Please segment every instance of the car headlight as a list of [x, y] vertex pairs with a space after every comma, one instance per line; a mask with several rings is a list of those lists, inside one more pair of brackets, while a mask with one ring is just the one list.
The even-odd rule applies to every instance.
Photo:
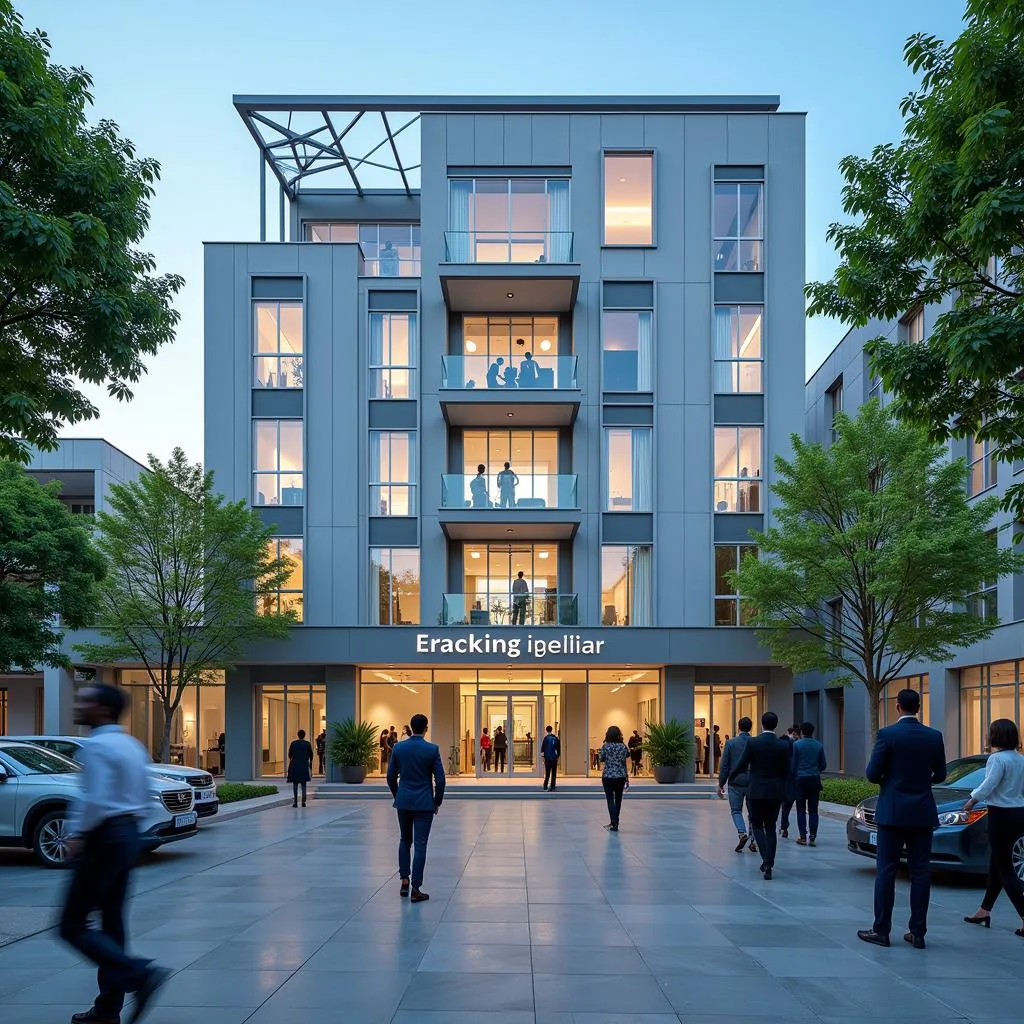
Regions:
[[961, 810], [938, 813], [938, 823], [940, 827], [960, 826], [969, 825], [979, 820], [987, 814], [987, 810], [983, 809], [973, 809], [970, 811]]
[[863, 805], [857, 805], [854, 810], [853, 815], [854, 819], [862, 822], [866, 820], [865, 817], [865, 811]]

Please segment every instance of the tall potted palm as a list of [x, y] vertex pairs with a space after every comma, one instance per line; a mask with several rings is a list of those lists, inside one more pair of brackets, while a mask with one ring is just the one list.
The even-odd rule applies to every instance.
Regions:
[[656, 781], [660, 784], [671, 784], [679, 781], [684, 766], [692, 762], [694, 745], [691, 725], [672, 718], [663, 723], [646, 722], [645, 726], [647, 735], [642, 748], [649, 756]]
[[338, 768], [343, 782], [351, 784], [363, 783], [367, 773], [377, 765], [379, 756], [379, 743], [375, 724], [364, 721], [357, 722], [351, 717], [342, 722], [329, 724], [330, 734], [327, 745], [328, 755], [332, 765]]

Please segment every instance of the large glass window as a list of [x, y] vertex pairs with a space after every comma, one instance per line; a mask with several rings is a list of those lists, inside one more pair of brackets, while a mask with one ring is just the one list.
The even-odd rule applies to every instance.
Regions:
[[720, 544], [715, 546], [715, 587], [714, 606], [716, 626], [732, 626], [745, 625], [748, 617], [743, 607], [739, 596], [727, 577], [729, 572], [738, 570], [743, 559], [748, 555], [757, 555], [757, 547], [753, 545]]
[[370, 514], [376, 516], [410, 516], [416, 514], [416, 434], [410, 431], [370, 431]]
[[716, 182], [714, 188], [714, 271], [763, 271], [763, 182]]
[[924, 329], [925, 325], [924, 312], [923, 307], [917, 307], [901, 319], [899, 325], [899, 336], [901, 340], [910, 345], [920, 345], [924, 340], [925, 333]]
[[652, 429], [644, 427], [627, 428], [606, 428], [605, 433], [605, 449], [607, 490], [606, 509], [610, 511], [648, 512], [653, 510], [653, 490]]
[[761, 488], [762, 427], [751, 427], [724, 426], [715, 428], [715, 450], [714, 511], [719, 512], [761, 512], [760, 492]]
[[371, 552], [370, 593], [370, 623], [376, 625], [404, 625], [420, 623], [420, 561], [418, 548], [372, 548]]
[[517, 625], [572, 624], [575, 620], [575, 595], [560, 595], [558, 587], [558, 544], [485, 544], [467, 543], [463, 547], [464, 591], [463, 595], [447, 595], [448, 624]]
[[761, 715], [765, 709], [765, 693], [763, 687], [755, 685], [725, 685], [698, 685], [694, 691], [694, 729], [696, 774], [713, 777], [717, 774], [721, 756], [725, 743], [738, 732], [738, 721], [744, 717], [751, 718], [755, 733], [759, 731]]
[[254, 386], [258, 388], [300, 388], [304, 386], [303, 341], [303, 306], [301, 302], [259, 301], [253, 304], [254, 332]]
[[408, 399], [416, 397], [415, 374], [417, 356], [416, 313], [371, 313], [369, 323], [369, 339], [370, 397], [378, 399]]
[[653, 177], [654, 153], [606, 153], [604, 159], [604, 245], [653, 246]]
[[602, 562], [601, 590], [602, 600], [602, 613], [601, 622], [602, 626], [653, 626], [652, 550], [651, 546], [622, 545], [604, 545], [601, 550]]
[[[259, 711], [257, 745], [258, 756], [257, 775], [262, 776], [276, 776], [285, 774], [287, 767], [287, 750], [300, 729], [305, 730], [307, 740], [315, 747], [315, 739], [326, 731], [326, 688], [322, 685], [298, 684], [266, 685], [258, 688], [258, 705]], [[314, 774], [324, 774], [325, 767], [316, 758], [313, 767]]]
[[558, 318], [554, 316], [503, 317], [499, 316], [465, 316], [463, 326], [463, 352], [462, 383], [467, 387], [492, 389], [543, 388], [555, 388], [558, 375]]
[[921, 697], [920, 721], [927, 726], [930, 722], [930, 687], [928, 674], [922, 674], [892, 680], [886, 687], [879, 702], [879, 728], [894, 724], [899, 720], [900, 714], [897, 708], [897, 696], [902, 689], [911, 689], [917, 692]]
[[988, 439], [971, 438], [969, 442], [968, 460], [969, 464], [968, 483], [968, 496], [974, 496], [991, 487], [996, 486], [998, 474], [998, 448]]
[[[998, 622], [998, 579], [993, 579], [982, 582], [978, 591], [968, 598], [967, 609], [979, 618], [992, 622]], [[996, 530], [987, 531], [986, 536], [993, 547], [998, 547], [998, 535]]]
[[653, 313], [649, 310], [604, 310], [602, 322], [603, 371], [603, 387], [605, 391], [653, 391]]
[[[431, 672], [403, 669], [364, 671], [361, 676], [359, 718], [370, 723], [378, 737], [379, 760], [370, 774], [382, 776], [386, 774], [394, 743], [403, 739], [403, 729], [415, 714], [426, 714], [430, 720], [429, 738], [440, 738], [446, 727], [451, 728], [451, 723], [436, 721], [432, 708], [432, 695]], [[441, 755], [447, 759], [449, 751], [444, 747]], [[392, 728], [395, 732], [396, 740], [389, 739]], [[367, 682], [368, 679], [381, 679], [383, 682]]]
[[576, 507], [575, 479], [570, 473], [560, 477], [558, 470], [558, 431], [528, 430], [466, 430], [463, 435], [463, 470], [461, 476], [446, 476], [444, 482], [443, 507], [504, 508], [526, 509]]
[[758, 393], [763, 391], [763, 351], [762, 347], [763, 307], [758, 305], [717, 305], [715, 311], [714, 387], [716, 393]]
[[988, 753], [988, 732], [991, 722], [1000, 718], [1007, 718], [1019, 723], [1024, 712], [1020, 678], [1022, 669], [1022, 662], [1005, 662], [960, 669], [961, 755]]
[[254, 421], [254, 448], [253, 503], [258, 506], [273, 505], [304, 505], [303, 462], [303, 420], [281, 420], [259, 419]]
[[280, 589], [270, 594], [263, 595], [259, 598], [261, 614], [277, 614], [291, 610], [295, 612], [299, 623], [303, 622], [303, 538], [275, 538], [268, 542], [269, 557], [286, 559], [290, 566], [290, 575]]
[[421, 233], [419, 224], [315, 222], [305, 224], [305, 237], [308, 242], [359, 242], [364, 258], [364, 275], [385, 277], [404, 276], [419, 277], [421, 272]]

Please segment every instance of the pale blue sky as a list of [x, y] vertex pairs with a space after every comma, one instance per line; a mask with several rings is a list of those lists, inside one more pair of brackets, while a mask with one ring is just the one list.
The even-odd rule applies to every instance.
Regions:
[[[56, 62], [85, 66], [95, 76], [95, 116], [114, 119], [142, 154], [158, 158], [163, 169], [147, 243], [163, 271], [178, 271], [188, 282], [177, 302], [182, 314], [177, 340], [155, 357], [130, 406], [97, 394], [101, 418], [66, 430], [71, 436], [102, 436], [140, 460], [150, 451], [163, 457], [178, 443], [195, 459], [202, 458], [202, 241], [249, 240], [258, 237], [257, 150], [230, 102], [234, 93], [439, 94], [625, 94], [778, 93], [784, 110], [807, 111], [807, 276], [814, 280], [830, 275], [836, 259], [823, 237], [827, 224], [840, 214], [839, 158], [899, 137], [899, 100], [914, 85], [901, 57], [904, 38], [919, 30], [950, 38], [959, 34], [962, 0], [861, 0], [844, 4], [817, 0], [518, 0], [349, 2], [344, 0], [181, 0], [162, 4], [143, 0], [19, 0], [26, 22], [49, 32]], [[807, 369], [813, 371], [842, 335], [839, 325], [810, 320], [807, 333]]]

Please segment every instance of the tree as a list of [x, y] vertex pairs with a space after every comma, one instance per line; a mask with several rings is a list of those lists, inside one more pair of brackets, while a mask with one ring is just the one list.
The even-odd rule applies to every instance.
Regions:
[[78, 389], [77, 380], [106, 385], [110, 394], [123, 401], [132, 398], [130, 386], [145, 372], [142, 358], [173, 338], [178, 316], [170, 301], [184, 282], [176, 275], [153, 276], [155, 259], [136, 248], [149, 224], [148, 202], [160, 172], [156, 160], [137, 158], [133, 147], [112, 121], [86, 122], [86, 109], [92, 102], [90, 76], [82, 68], [68, 69], [47, 63], [51, 45], [42, 31], [26, 32], [10, 0], [0, 0], [0, 364], [4, 371], [0, 395], [0, 456], [25, 462], [29, 443], [44, 449], [55, 449], [59, 424], [96, 418], [98, 410]]
[[939, 660], [990, 635], [998, 621], [976, 615], [970, 598], [1000, 577], [1022, 567], [1021, 555], [997, 546], [987, 526], [999, 503], [996, 497], [970, 503], [965, 493], [965, 461], [947, 461], [944, 446], [930, 440], [922, 428], [903, 425], [874, 399], [862, 407], [856, 420], [842, 414], [836, 419], [837, 439], [829, 448], [792, 438], [795, 460], [775, 459], [778, 526], [753, 536], [761, 555], [748, 555], [729, 579], [742, 596], [752, 625], [759, 628], [774, 657], [797, 671], [835, 672], [834, 682], [860, 681], [868, 691], [872, 736], [878, 730], [878, 702], [886, 686], [917, 659]]
[[[809, 313], [830, 315], [857, 326], [898, 318], [919, 307], [945, 301], [947, 309], [938, 316], [925, 345], [911, 346], [879, 337], [867, 345], [873, 368], [894, 395], [897, 415], [927, 427], [935, 440], [973, 436], [995, 442], [1006, 461], [1024, 458], [1024, 181], [1024, 7], [1018, 0], [967, 0], [965, 32], [949, 45], [934, 37], [918, 34], [906, 41], [906, 64], [922, 75], [920, 88], [903, 101], [904, 130], [899, 145], [879, 145], [867, 159], [849, 155], [839, 164], [844, 177], [843, 208], [856, 222], [830, 225], [827, 236], [837, 247], [841, 260], [832, 281], [808, 285]], [[1024, 485], [1012, 486], [1003, 504], [1024, 516]]]
[[92, 545], [88, 525], [58, 500], [59, 484], [42, 486], [11, 461], [0, 461], [0, 672], [33, 671], [41, 665], [56, 667], [71, 664], [61, 648], [65, 630], [90, 625], [95, 585], [104, 575], [104, 560]]
[[97, 627], [103, 641], [77, 646], [87, 662], [132, 662], [142, 664], [164, 713], [161, 761], [168, 760], [172, 718], [189, 684], [203, 685], [213, 672], [237, 662], [249, 643], [288, 636], [288, 625], [297, 621], [294, 612], [258, 614], [256, 604], [282, 586], [292, 571], [289, 560], [271, 556], [272, 531], [245, 502], [228, 503], [213, 491], [213, 477], [198, 465], [189, 464], [183, 451], [176, 448], [166, 466], [150, 455], [149, 471], [128, 484], [113, 485], [108, 501], [112, 511], [97, 514], [97, 545], [107, 562], [107, 576], [99, 588]]

